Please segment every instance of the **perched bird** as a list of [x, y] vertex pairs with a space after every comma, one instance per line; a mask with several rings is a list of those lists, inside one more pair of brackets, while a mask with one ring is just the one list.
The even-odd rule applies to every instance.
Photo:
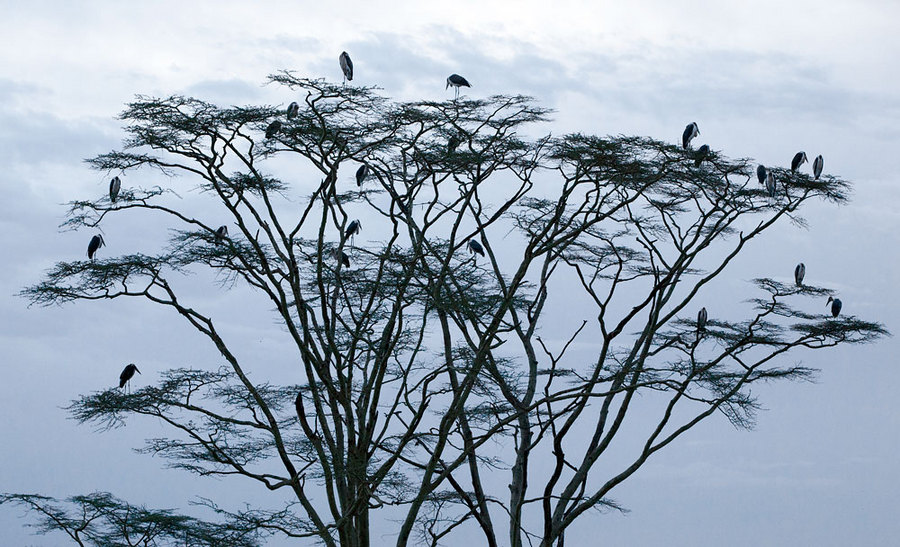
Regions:
[[357, 219], [352, 221], [351, 221], [347, 228], [345, 232], [345, 239], [353, 236], [359, 233], [361, 229], [361, 222]]
[[296, 102], [291, 102], [288, 107], [286, 113], [287, 118], [290, 119], [294, 118], [298, 115], [299, 111], [299, 104]]
[[222, 242], [226, 238], [228, 234], [228, 229], [226, 225], [223, 225], [216, 229], [215, 234], [215, 243], [218, 244]]
[[838, 316], [840, 312], [842, 307], [842, 303], [840, 299], [829, 296], [826, 306], [831, 305], [831, 313], [834, 318]]
[[120, 177], [116, 176], [111, 179], [109, 187], [109, 196], [112, 203], [115, 203], [121, 187], [121, 182]]
[[123, 388], [129, 383], [135, 372], [140, 373], [140, 372], [135, 364], [131, 363], [126, 366], [121, 373], [119, 379], [119, 388]]
[[708, 318], [708, 314], [706, 308], [702, 307], [698, 313], [697, 320], [697, 329], [698, 333], [704, 330], [707, 323]]
[[686, 126], [682, 136], [682, 140], [683, 148], [686, 149], [689, 147], [691, 140], [700, 134], [698, 124], [695, 122], [691, 122]]
[[349, 56], [345, 50], [339, 57], [339, 61], [342, 72], [344, 76], [345, 81], [353, 81], [353, 64]]
[[484, 257], [485, 255], [485, 251], [482, 245], [477, 241], [473, 239], [470, 239], [467, 244], [467, 248], [470, 253], [474, 255], [474, 254], [478, 254]]
[[756, 170], [757, 177], [760, 184], [765, 184], [767, 177], [767, 170], [761, 163]]
[[363, 163], [356, 172], [356, 180], [358, 187], [361, 187], [363, 182], [367, 177], [369, 173], [369, 168], [367, 164]]
[[447, 78], [446, 83], [445, 89], [447, 89], [452, 85], [455, 89], [455, 96], [458, 97], [460, 87], [471, 87], [471, 84], [463, 77], [459, 75], [454, 73]]
[[341, 265], [342, 263], [344, 267], [350, 267], [350, 259], [348, 255], [344, 252], [340, 251], [335, 247], [331, 252], [332, 257], [340, 261]]
[[796, 171], [803, 163], [808, 161], [807, 156], [805, 152], [801, 151], [796, 154], [793, 158], [791, 164], [791, 171]]
[[95, 254], [99, 248], [105, 245], [105, 242], [99, 233], [91, 238], [88, 248], [87, 253], [89, 259], [93, 260]]
[[282, 126], [282, 122], [278, 120], [274, 120], [267, 128], [265, 134], [267, 139], [271, 139], [281, 130]]
[[460, 137], [458, 133], [451, 135], [448, 140], [447, 150], [449, 154], [453, 154], [461, 143]]
[[703, 161], [707, 158], [710, 152], [710, 148], [707, 144], [703, 144], [697, 151], [695, 155], [695, 167], [699, 167]]
[[806, 269], [804, 263], [799, 263], [796, 267], [794, 272], [796, 285], [798, 286], [802, 286], [803, 281], [805, 274]]
[[767, 175], [766, 184], [766, 188], [768, 193], [770, 197], [774, 198], [776, 194], [776, 181], [773, 172], [769, 171]]
[[814, 179], [818, 180], [822, 173], [824, 165], [823, 155], [818, 155], [815, 159], [813, 163], [813, 169]]

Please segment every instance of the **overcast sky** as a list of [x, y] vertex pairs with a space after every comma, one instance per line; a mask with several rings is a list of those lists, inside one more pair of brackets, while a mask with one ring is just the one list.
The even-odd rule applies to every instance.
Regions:
[[[760, 1], [735, 3], [698, 1], [584, 2], [474, 2], [349, 2], [336, 9], [303, 3], [217, 2], [4, 2], [0, 28], [0, 180], [5, 195], [0, 204], [2, 269], [0, 289], [0, 491], [35, 492], [61, 497], [103, 489], [135, 503], [182, 508], [193, 495], [236, 495], [233, 483], [187, 479], [182, 472], [162, 470], [163, 462], [129, 451], [164, 429], [151, 423], [100, 435], [67, 419], [62, 407], [72, 399], [114, 383], [125, 362], [140, 362], [147, 383], [162, 369], [179, 366], [216, 366], [218, 356], [169, 315], [141, 302], [113, 302], [31, 310], [16, 294], [56, 261], [82, 259], [90, 233], [58, 232], [67, 201], [102, 195], [108, 178], [85, 167], [82, 159], [116, 148], [123, 134], [115, 116], [135, 94], [189, 94], [223, 104], [288, 103], [280, 90], [262, 85], [268, 73], [287, 68], [312, 77], [341, 79], [336, 56], [345, 49], [355, 61], [355, 83], [382, 86], [386, 95], [400, 99], [447, 98], [443, 79], [457, 71], [474, 83], [469, 95], [526, 93], [557, 112], [543, 131], [646, 135], [677, 141], [686, 122], [698, 121], [703, 141], [726, 154], [785, 166], [798, 150], [825, 156], [825, 170], [856, 182], [852, 203], [844, 207], [817, 205], [807, 210], [808, 230], [788, 225], [770, 233], [727, 272], [727, 289], [738, 295], [750, 278], [766, 275], [788, 279], [797, 261], [806, 262], [808, 278], [838, 290], [846, 313], [884, 322], [891, 331], [900, 329], [897, 294], [900, 205], [896, 160], [900, 146], [900, 37], [896, 33], [900, 4], [893, 1]], [[656, 457], [612, 495], [631, 512], [597, 517], [589, 533], [610, 545], [887, 545], [900, 538], [900, 487], [897, 341], [891, 337], [874, 345], [819, 353], [804, 364], [822, 369], [815, 384], [777, 384], [757, 391], [765, 408], [754, 432], [736, 431], [722, 417], [710, 420]], [[17, 510], [0, 509], [0, 544], [56, 546], [61, 538], [30, 537]], [[229, 328], [265, 355], [271, 322], [260, 309], [261, 324], [230, 323]], [[140, 223], [107, 226], [110, 253], [115, 252], [116, 229], [142, 236]], [[240, 488], [240, 498], [251, 502], [258, 495]], [[589, 544], [586, 536], [569, 543]]]

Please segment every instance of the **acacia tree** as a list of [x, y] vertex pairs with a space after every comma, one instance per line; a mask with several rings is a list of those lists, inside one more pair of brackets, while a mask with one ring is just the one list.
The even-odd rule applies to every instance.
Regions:
[[[178, 368], [162, 372], [159, 384], [126, 393], [108, 390], [81, 397], [68, 407], [75, 419], [112, 430], [136, 415], [155, 417], [171, 426], [171, 436], [148, 440], [142, 451], [167, 458], [173, 466], [204, 476], [240, 476], [270, 490], [290, 492], [286, 507], [233, 509], [227, 500], [204, 500], [223, 528], [345, 546], [369, 546], [374, 519], [401, 544], [449, 544], [477, 533], [486, 545], [563, 545], [565, 531], [590, 509], [617, 508], [609, 494], [653, 455], [709, 416], [722, 415], [738, 428], [751, 428], [758, 403], [749, 390], [757, 382], [808, 378], [814, 370], [788, 361], [788, 352], [868, 342], [887, 333], [879, 323], [801, 311], [804, 301], [821, 306], [830, 289], [756, 278], [758, 296], [749, 302], [719, 303], [705, 325], [695, 320], [704, 287], [721, 275], [748, 244], [780, 221], [802, 222], [796, 213], [809, 199], [845, 203], [848, 182], [828, 175], [816, 180], [800, 172], [771, 168], [778, 185], [774, 195], [758, 184], [749, 160], [695, 152], [650, 138], [571, 135], [533, 139], [522, 135], [547, 119], [548, 111], [522, 96], [396, 103], [371, 88], [340, 86], [283, 72], [269, 77], [301, 105], [297, 113], [274, 107], [220, 107], [191, 97], [137, 98], [122, 114], [128, 136], [123, 149], [88, 160], [96, 170], [118, 173], [147, 168], [178, 177], [167, 186], [124, 189], [114, 203], [108, 198], [72, 202], [65, 226], [98, 228], [108, 216], [146, 210], [164, 217], [172, 233], [164, 251], [58, 264], [24, 294], [36, 305], [133, 297], [170, 309], [215, 346], [225, 362], [217, 369]], [[284, 359], [304, 379], [302, 385], [278, 386], [257, 378], [218, 326], [241, 319], [207, 315], [169, 282], [175, 277], [208, 269], [224, 287], [246, 286], [265, 300], [297, 352]], [[229, 215], [228, 233], [184, 209], [170, 193], [184, 179]], [[619, 440], [628, 414], [644, 440], [636, 447]], [[347, 175], [364, 163], [369, 172], [357, 188]], [[366, 237], [349, 228], [358, 217], [366, 222]], [[540, 334], [570, 327], [566, 335], [543, 339]], [[651, 404], [636, 414], [638, 393]], [[535, 461], [551, 468], [550, 474], [531, 470]]]
[[178, 515], [167, 509], [160, 510], [148, 509], [143, 506], [134, 506], [107, 493], [94, 493], [87, 495], [70, 497], [66, 501], [71, 509], [61, 505], [55, 500], [45, 496], [21, 494], [0, 494], [0, 503], [16, 504], [27, 508], [37, 515], [38, 521], [33, 525], [38, 533], [63, 532], [78, 546], [151, 546], [172, 544], [187, 547], [253, 547], [258, 545], [256, 529], [245, 527], [237, 527], [219, 522], [205, 522], [188, 516]]

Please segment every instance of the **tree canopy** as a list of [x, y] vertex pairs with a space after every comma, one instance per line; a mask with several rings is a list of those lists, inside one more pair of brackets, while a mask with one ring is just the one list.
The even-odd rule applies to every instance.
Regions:
[[[141, 451], [165, 458], [173, 467], [203, 476], [245, 478], [268, 490], [290, 493], [285, 505], [242, 509], [238, 500], [203, 500], [202, 505], [218, 520], [206, 521], [140, 508], [142, 517], [126, 521], [117, 516], [132, 507], [106, 493], [68, 499], [69, 503], [95, 512], [107, 527], [84, 540], [93, 545], [248, 545], [274, 535], [330, 545], [369, 546], [374, 519], [396, 544], [450, 545], [476, 533], [486, 545], [563, 545], [566, 530], [591, 510], [619, 509], [611, 493], [655, 454], [703, 420], [719, 414], [741, 429], [751, 427], [759, 404], [750, 387], [763, 381], [808, 379], [815, 370], [797, 362], [797, 352], [872, 341], [888, 333], [881, 324], [848, 315], [833, 317], [821, 306], [832, 289], [766, 277], [753, 280], [755, 294], [747, 301], [704, 303], [702, 293], [750, 243], [779, 222], [804, 223], [798, 212], [811, 199], [845, 204], [850, 183], [770, 165], [776, 188], [760, 185], [752, 161], [644, 137], [577, 134], [536, 136], [552, 114], [523, 95], [412, 102], [389, 101], [374, 88], [339, 85], [282, 72], [269, 77], [298, 108], [287, 114], [283, 106], [218, 106], [191, 97], [137, 97], [121, 115], [127, 135], [122, 149], [87, 160], [92, 168], [112, 176], [149, 168], [161, 174], [158, 186], [132, 187], [124, 176], [118, 196], [73, 201], [64, 228], [97, 229], [108, 216], [147, 211], [161, 217], [170, 234], [161, 250], [59, 263], [22, 294], [38, 305], [135, 297], [170, 309], [217, 349], [223, 362], [209, 367], [160, 370], [158, 382], [126, 392], [112, 389], [81, 396], [68, 407], [75, 420], [112, 430], [145, 415], [170, 425], [171, 436], [149, 439]], [[295, 352], [283, 358], [300, 379], [296, 385], [275, 385], [253, 373], [254, 365], [221, 331], [221, 323], [240, 322], [239, 301], [231, 316], [213, 317], [177, 290], [174, 278], [206, 272], [224, 296], [240, 285], [265, 300]], [[92, 529], [47, 498], [12, 494], [0, 500], [29, 506], [45, 516], [38, 531]], [[182, 204], [178, 192], [194, 190], [229, 219], [225, 229]], [[122, 536], [171, 519], [154, 539], [140, 543]], [[353, 176], [361, 164], [369, 168], [360, 185]], [[804, 312], [810, 300], [822, 313]]]

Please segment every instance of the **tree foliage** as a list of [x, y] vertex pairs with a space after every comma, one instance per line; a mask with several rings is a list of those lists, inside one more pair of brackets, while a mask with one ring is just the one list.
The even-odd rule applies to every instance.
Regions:
[[[224, 362], [212, 370], [181, 368], [162, 372], [159, 383], [127, 393], [110, 390], [83, 396], [68, 407], [75, 419], [109, 430], [137, 416], [153, 416], [171, 426], [171, 436], [148, 440], [142, 451], [164, 457], [172, 466], [203, 476], [242, 476], [269, 490], [290, 492], [290, 502], [279, 508], [226, 509], [233, 499], [204, 502], [224, 529], [254, 530], [331, 545], [368, 546], [375, 518], [399, 544], [447, 544], [477, 532], [487, 545], [562, 545], [565, 531], [590, 509], [618, 509], [610, 493], [660, 450], [710, 415], [721, 414], [737, 427], [751, 427], [759, 404], [750, 389], [761, 381], [808, 379], [814, 370], [788, 359], [787, 353], [872, 341], [887, 333], [879, 323], [803, 312], [810, 300], [820, 309], [829, 288], [755, 279], [757, 295], [748, 302], [719, 303], [702, 329], [695, 319], [702, 292], [752, 241], [780, 221], [804, 222], [797, 212], [811, 199], [844, 204], [850, 184], [835, 176], [818, 179], [773, 166], [778, 186], [774, 198], [755, 180], [755, 164], [714, 151], [703, 158], [674, 144], [643, 137], [585, 135], [527, 137], [550, 113], [523, 96], [397, 103], [371, 88], [340, 86], [283, 72], [269, 78], [302, 106], [290, 119], [280, 107], [221, 107], [189, 97], [139, 97], [121, 114], [128, 135], [123, 148], [88, 160], [97, 171], [119, 173], [148, 168], [175, 179], [150, 189], [124, 188], [115, 204], [106, 197], [72, 202], [65, 228], [100, 227], [107, 216], [142, 210], [158, 214], [170, 229], [168, 245], [161, 251], [58, 264], [23, 294], [36, 304], [135, 297], [169, 308], [214, 345]], [[303, 385], [279, 386], [258, 380], [217, 325], [241, 319], [207, 315], [169, 281], [179, 275], [212, 270], [224, 290], [243, 285], [265, 299], [297, 351], [284, 362], [299, 369]], [[179, 206], [175, 187], [184, 179], [229, 216], [228, 237], [216, 236], [217, 226]], [[644, 440], [636, 447], [618, 439], [642, 393], [652, 410], [634, 417]], [[371, 172], [358, 188], [349, 176], [364, 162]], [[344, 236], [354, 219], [365, 221], [366, 233]], [[483, 245], [485, 257], [468, 252], [470, 240]], [[628, 455], [599, 466], [614, 448]], [[532, 471], [534, 461], [552, 472]], [[29, 498], [9, 498], [39, 508]]]
[[107, 493], [94, 493], [67, 498], [62, 502], [45, 496], [30, 494], [0, 494], [0, 504], [13, 504], [21, 506], [38, 515], [38, 522], [33, 525], [39, 535], [51, 532], [64, 532], [76, 545], [102, 547], [124, 546], [145, 547], [167, 545], [176, 545], [188, 547], [254, 547], [260, 544], [256, 541], [258, 530], [241, 525], [235, 526], [231, 523], [209, 522], [178, 514], [168, 509], [158, 510], [129, 504]]

